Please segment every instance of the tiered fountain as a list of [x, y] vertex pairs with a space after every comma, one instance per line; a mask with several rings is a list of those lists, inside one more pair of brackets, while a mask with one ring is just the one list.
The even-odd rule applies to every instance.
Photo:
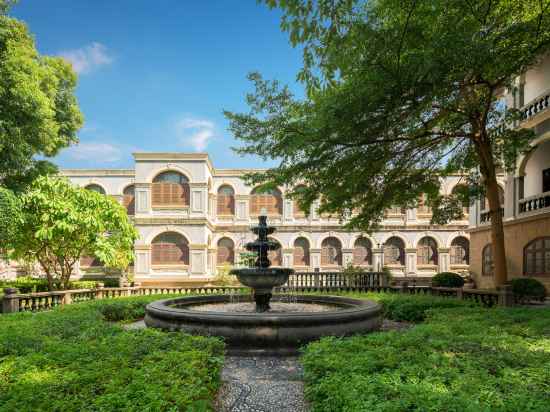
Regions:
[[331, 296], [295, 295], [292, 302], [286, 300], [281, 296], [273, 296], [273, 288], [284, 285], [294, 270], [284, 268], [271, 268], [267, 251], [276, 249], [278, 245], [267, 238], [276, 229], [267, 226], [266, 217], [260, 216], [258, 225], [251, 230], [259, 237], [246, 245], [246, 249], [259, 253], [254, 268], [236, 269], [230, 272], [235, 275], [242, 284], [252, 289], [252, 295], [242, 295], [236, 304], [233, 297], [228, 295], [212, 295], [174, 298], [154, 302], [146, 306], [145, 322], [147, 326], [173, 331], [180, 330], [188, 333], [223, 337], [231, 350], [258, 350], [262, 353], [271, 352], [285, 353], [294, 352], [301, 345], [324, 336], [343, 336], [360, 333], [366, 333], [379, 328], [381, 324], [381, 306], [371, 301]]

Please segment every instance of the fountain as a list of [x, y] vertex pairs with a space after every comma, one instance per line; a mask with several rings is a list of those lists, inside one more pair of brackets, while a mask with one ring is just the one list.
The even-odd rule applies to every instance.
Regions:
[[236, 276], [242, 284], [251, 288], [253, 292], [253, 297], [256, 305], [255, 309], [257, 313], [267, 312], [270, 308], [270, 303], [273, 288], [285, 284], [290, 276], [295, 271], [285, 268], [274, 268], [270, 269], [271, 263], [268, 258], [268, 251], [277, 249], [280, 245], [268, 239], [268, 235], [272, 234], [276, 228], [267, 226], [267, 216], [259, 216], [259, 225], [252, 228], [252, 232], [258, 236], [257, 240], [247, 243], [245, 247], [247, 250], [257, 252], [258, 256], [254, 268], [234, 269], [230, 273]]
[[286, 284], [294, 270], [286, 268], [271, 268], [267, 251], [276, 249], [278, 245], [267, 238], [276, 230], [268, 226], [266, 216], [260, 216], [258, 225], [251, 229], [259, 237], [246, 245], [247, 250], [257, 252], [258, 256], [254, 268], [244, 268], [232, 270], [242, 284], [252, 289], [252, 295], [208, 295], [172, 298], [149, 303], [146, 308], [145, 322], [147, 326], [172, 331], [180, 330], [187, 333], [222, 337], [231, 351], [255, 351], [262, 354], [275, 352], [279, 354], [294, 353], [301, 345], [324, 336], [344, 336], [360, 333], [366, 333], [379, 328], [381, 324], [381, 306], [373, 301], [332, 296], [299, 295], [292, 293], [291, 299], [278, 295], [273, 296], [273, 289]]

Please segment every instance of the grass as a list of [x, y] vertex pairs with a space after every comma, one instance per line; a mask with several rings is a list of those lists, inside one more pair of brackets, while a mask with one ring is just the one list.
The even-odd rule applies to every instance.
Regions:
[[214, 338], [194, 337], [177, 332], [171, 333], [150, 329], [126, 331], [118, 324], [109, 321], [127, 321], [143, 316], [144, 305], [163, 296], [148, 296], [136, 298], [124, 298], [71, 305], [40, 313], [24, 313], [0, 316], [0, 409], [8, 411], [152, 411], [211, 410], [214, 397], [220, 383], [220, 372], [223, 361], [223, 342]]
[[[426, 320], [408, 331], [375, 333], [351, 338], [326, 338], [306, 346], [302, 360], [305, 370], [305, 393], [315, 411], [547, 411], [550, 403], [550, 309], [483, 309], [448, 299], [412, 296], [369, 294], [365, 296], [380, 301], [384, 306], [386, 315], [391, 318], [417, 321], [421, 318]], [[416, 315], [406, 315], [407, 310]]]

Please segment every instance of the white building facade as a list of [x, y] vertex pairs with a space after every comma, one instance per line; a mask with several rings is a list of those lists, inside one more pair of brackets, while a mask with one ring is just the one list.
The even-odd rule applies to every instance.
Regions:
[[[430, 225], [431, 211], [423, 205], [411, 210], [389, 209], [379, 230], [371, 234], [347, 231], [338, 219], [320, 215], [315, 204], [308, 214], [301, 211], [291, 199], [285, 196], [285, 188], [261, 194], [245, 184], [242, 177], [248, 170], [228, 169], [215, 169], [207, 153], [134, 153], [135, 168], [126, 170], [65, 170], [61, 172], [75, 184], [113, 196], [126, 206], [140, 235], [135, 245], [134, 281], [143, 284], [180, 284], [211, 281], [221, 266], [237, 265], [245, 244], [254, 238], [249, 228], [256, 223], [261, 210], [267, 211], [269, 224], [278, 228], [273, 237], [282, 247], [270, 254], [274, 266], [291, 267], [299, 271], [338, 271], [350, 264], [369, 270], [379, 270], [386, 265], [396, 277], [411, 277], [419, 280], [426, 279], [441, 271], [466, 272], [469, 266], [469, 251], [468, 218], [445, 225]], [[441, 189], [448, 194], [460, 183], [460, 176], [446, 178]], [[79, 273], [92, 271], [98, 263], [89, 257], [81, 261]]]

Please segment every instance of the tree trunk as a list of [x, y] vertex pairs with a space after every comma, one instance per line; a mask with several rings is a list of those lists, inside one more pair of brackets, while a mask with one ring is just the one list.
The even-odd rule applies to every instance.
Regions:
[[491, 228], [491, 235], [494, 283], [496, 287], [503, 285], [507, 280], [507, 271], [503, 224], [501, 208], [498, 190], [499, 188], [496, 178], [496, 170], [490, 141], [485, 131], [481, 131], [478, 135], [474, 142], [479, 158], [480, 166], [480, 171], [485, 181], [486, 196], [489, 204]]
[[491, 178], [486, 181], [486, 195], [489, 203], [491, 228], [492, 253], [494, 268], [494, 282], [496, 287], [503, 285], [507, 280], [507, 273], [505, 249], [503, 223], [503, 213], [501, 210], [498, 188], [496, 177]]

